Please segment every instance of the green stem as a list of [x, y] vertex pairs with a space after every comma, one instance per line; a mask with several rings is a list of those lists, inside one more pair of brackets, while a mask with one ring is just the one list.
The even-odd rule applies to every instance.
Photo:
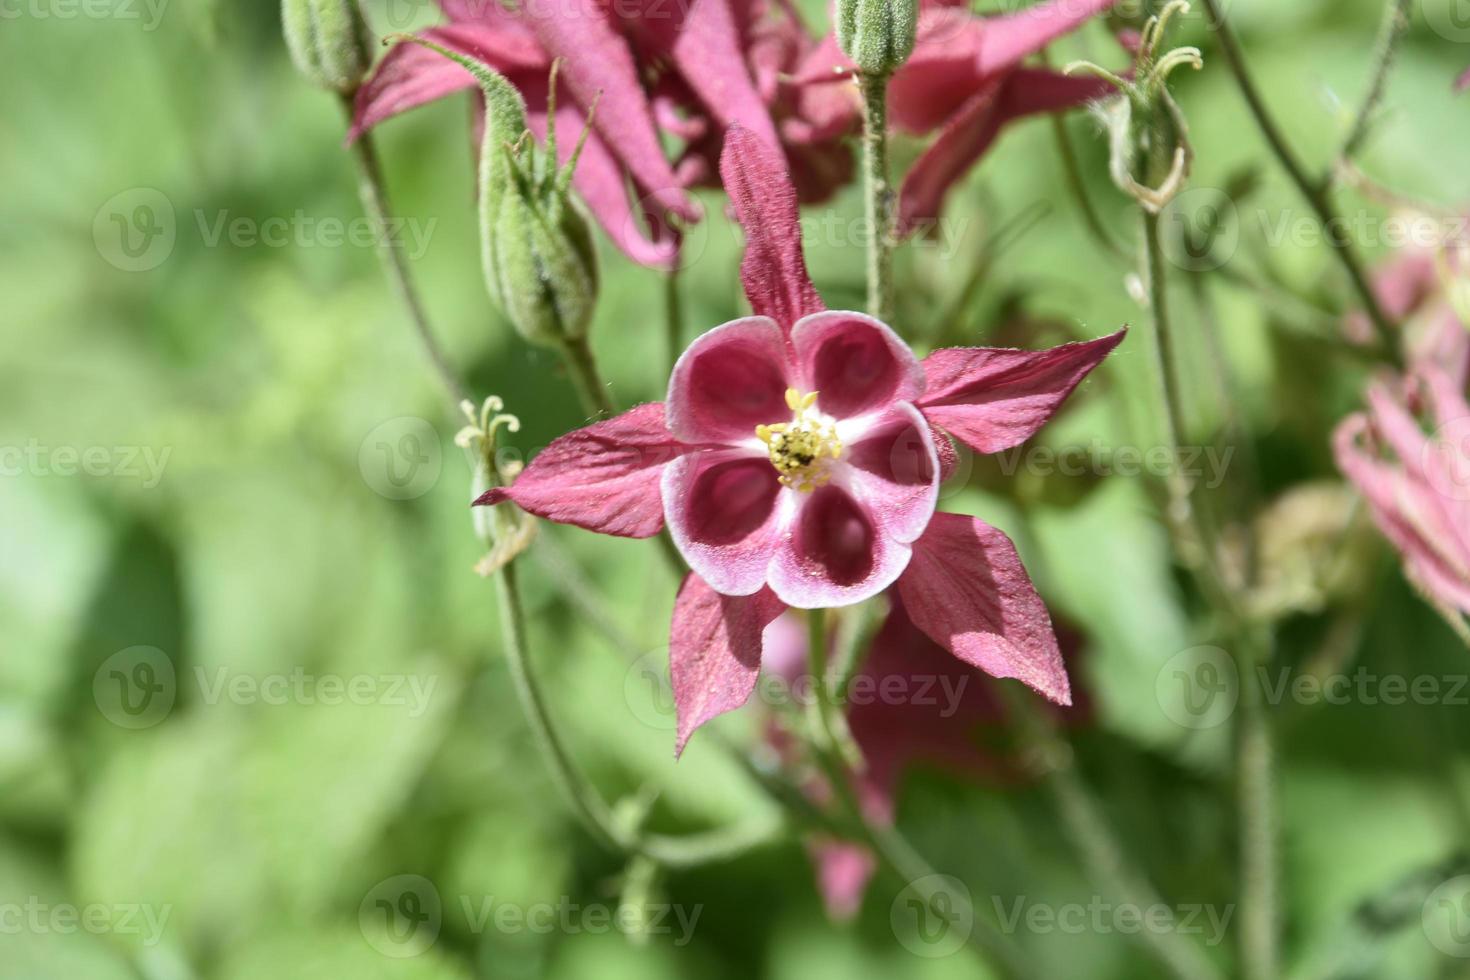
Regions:
[[[401, 243], [388, 230], [393, 227], [390, 208], [380, 163], [372, 133], [364, 133], [352, 144], [351, 152], [358, 169], [359, 195], [366, 215], [373, 224], [385, 270], [408, 313], [412, 326], [435, 372], [449, 396], [456, 413], [460, 404], [467, 400], [467, 393], [431, 330], [425, 309], [412, 281]], [[343, 103], [350, 120], [353, 112], [352, 96], [343, 96]]]
[[[1255, 667], [1268, 661], [1266, 645], [1260, 642], [1217, 563], [1219, 552], [1191, 500], [1192, 482], [1173, 469], [1169, 477], [1169, 510], [1176, 543], [1208, 598], [1225, 619], [1236, 641], [1257, 655], [1244, 658], [1249, 676], [1241, 678], [1243, 707], [1240, 717], [1236, 758], [1241, 839], [1242, 893], [1242, 960], [1248, 980], [1274, 980], [1277, 969], [1275, 866], [1277, 861], [1272, 743]], [[1177, 461], [1177, 433], [1182, 430], [1178, 394], [1172, 371], [1171, 331], [1157, 216], [1143, 210], [1145, 261], [1152, 312], [1154, 365], [1162, 404], [1160, 410]]]
[[1260, 648], [1259, 653], [1244, 659], [1236, 737], [1236, 758], [1241, 857], [1241, 926], [1240, 939], [1242, 974], [1247, 980], [1274, 980], [1279, 972], [1278, 884], [1277, 879], [1278, 837], [1274, 766], [1274, 744], [1258, 667], [1267, 663], [1266, 651]]
[[1374, 67], [1369, 86], [1355, 114], [1352, 124], [1322, 181], [1325, 186], [1333, 181], [1337, 164], [1350, 161], [1361, 147], [1368, 134], [1373, 113], [1383, 96], [1399, 41], [1408, 28], [1410, 0], [1388, 0], [1377, 38], [1372, 60]]
[[1271, 116], [1247, 67], [1238, 41], [1220, 9], [1220, 0], [1204, 0], [1227, 62], [1251, 113], [1272, 151], [1317, 217], [1328, 242], [1347, 275], [1375, 330], [1383, 356], [1395, 365], [1402, 366], [1402, 357], [1394, 327], [1382, 308], [1351, 242], [1346, 235], [1343, 222], [1329, 198], [1326, 184], [1311, 178], [1286, 142], [1284, 136]]
[[1193, 482], [1180, 468], [1180, 435], [1184, 430], [1181, 402], [1177, 384], [1163, 255], [1159, 234], [1159, 217], [1140, 207], [1143, 226], [1144, 269], [1150, 305], [1150, 364], [1156, 401], [1156, 413], [1163, 431], [1164, 444], [1174, 462], [1166, 477], [1165, 518], [1181, 560], [1199, 580], [1202, 588], [1217, 607], [1227, 612], [1235, 607], [1217, 565], [1218, 554], [1193, 498]]
[[[891, 876], [920, 893], [921, 900], [936, 907], [941, 889], [938, 873], [912, 846], [896, 827], [876, 825], [868, 820], [852, 787], [849, 775], [830, 741], [829, 731], [820, 710], [809, 711], [808, 746], [824, 774], [843, 810], [844, 823], [852, 835], [871, 850]], [[996, 924], [981, 916], [965, 894], [950, 890], [942, 892], [950, 905], [947, 912], [950, 917], [973, 923], [966, 942], [988, 967], [998, 967], [1005, 976], [1027, 978], [1036, 977], [1036, 972], [1010, 939]], [[826, 618], [822, 610], [813, 610], [808, 617], [808, 665], [815, 687], [826, 674]]]
[[782, 834], [781, 821], [759, 820], [707, 832], [682, 836], [643, 834], [621, 824], [605, 801], [578, 771], [551, 721], [544, 698], [529, 661], [524, 613], [513, 560], [496, 573], [496, 578], [507, 663], [515, 690], [535, 739], [550, 768], [553, 780], [580, 820], [600, 843], [611, 849], [641, 855], [668, 867], [687, 867], [728, 859], [778, 839]]
[[1107, 253], [1116, 258], [1128, 261], [1128, 252], [1110, 234], [1088, 195], [1075, 150], [1061, 113], [1052, 113], [1049, 118], [1058, 155], [1063, 167], [1066, 183], [1092, 237]]
[[587, 340], [586, 336], [567, 339], [563, 345], [564, 360], [584, 411], [588, 417], [611, 417], [615, 412], [606, 384], [601, 377]]
[[[1039, 710], [1030, 694], [1003, 680], [996, 685], [1030, 743], [1042, 758], [1045, 769], [1045, 783], [1068, 834], [1098, 886], [1119, 903], [1144, 908], [1163, 906], [1163, 900], [1144, 874], [1132, 866], [1103, 813], [1102, 806], [1077, 772], [1073, 748], [1044, 711]], [[1184, 980], [1218, 980], [1220, 974], [1215, 967], [1181, 931], [1144, 929], [1136, 935], [1138, 940], [1172, 976]]]
[[863, 151], [865, 194], [865, 215], [870, 235], [867, 264], [868, 312], [884, 322], [891, 320], [893, 303], [892, 254], [893, 235], [892, 208], [893, 196], [888, 177], [887, 144], [887, 96], [888, 76], [860, 74], [858, 79], [863, 105]]

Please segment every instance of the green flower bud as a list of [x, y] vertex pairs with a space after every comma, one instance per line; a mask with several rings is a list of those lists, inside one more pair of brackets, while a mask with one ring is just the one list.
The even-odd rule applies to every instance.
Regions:
[[282, 18], [285, 37], [292, 59], [299, 71], [318, 87], [346, 94], [355, 91], [372, 67], [372, 39], [357, 0], [282, 0]]
[[891, 74], [907, 60], [915, 46], [918, 15], [918, 0], [837, 0], [837, 39], [842, 50], [863, 74], [879, 76]]
[[[549, 128], [545, 151], [538, 150], [530, 136], [524, 100], [509, 82], [484, 64], [419, 39], [414, 39], [459, 63], [473, 74], [485, 95], [486, 123], [480, 165], [480, 218], [483, 270], [489, 293], [521, 335], [531, 343], [556, 348], [584, 337], [593, 316], [598, 290], [598, 274], [592, 234], [587, 221], [570, 195], [570, 181], [582, 148], [580, 144], [565, 167], [558, 168], [554, 126]], [[552, 66], [548, 118], [555, 119], [556, 64]]]

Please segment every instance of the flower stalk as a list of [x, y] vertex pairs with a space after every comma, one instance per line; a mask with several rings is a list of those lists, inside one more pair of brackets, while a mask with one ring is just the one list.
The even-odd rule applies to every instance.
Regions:
[[[368, 132], [352, 144], [351, 152], [357, 168], [360, 199], [366, 215], [373, 225], [384, 270], [404, 307], [421, 346], [448, 397], [451, 407], [466, 401], [467, 393], [432, 331], [424, 305], [414, 284], [400, 242], [390, 233], [392, 213], [373, 136]], [[350, 121], [353, 102], [351, 95], [343, 95], [342, 101]]]
[[1374, 66], [1369, 85], [1355, 114], [1351, 125], [1321, 182], [1325, 188], [1333, 181], [1338, 167], [1351, 161], [1361, 147], [1370, 130], [1373, 115], [1385, 92], [1389, 73], [1392, 68], [1399, 41], [1408, 29], [1410, 0], [1388, 0], [1375, 44], [1372, 62]]
[[868, 312], [884, 322], [891, 320], [894, 299], [892, 263], [893, 233], [893, 194], [889, 179], [887, 151], [887, 89], [889, 78], [887, 73], [860, 73], [857, 77], [863, 104], [863, 163], [865, 198], [865, 219], [871, 232], [867, 260]]
[[[711, 831], [678, 836], [642, 832], [638, 823], [622, 819], [576, 766], [548, 711], [546, 701], [530, 660], [525, 613], [518, 582], [515, 555], [510, 555], [493, 573], [496, 584], [507, 667], [526, 720], [558, 790], [589, 833], [608, 849], [647, 859], [666, 867], [690, 867], [731, 858], [773, 842], [784, 834], [784, 820], [759, 819]], [[477, 416], [471, 403], [465, 406], [470, 425], [455, 440], [475, 454], [476, 489], [486, 483], [501, 484], [505, 477], [496, 464], [497, 433], [502, 427], [515, 432], [520, 420], [500, 412], [500, 400], [492, 397]], [[516, 520], [529, 519], [503, 507], [481, 522], [477, 517], [477, 528], [493, 552], [502, 537], [517, 534]]]
[[[851, 837], [869, 848], [889, 874], [919, 893], [919, 899], [934, 907], [934, 913], [974, 923], [966, 943], [988, 968], [1001, 970], [1002, 976], [1031, 979], [1038, 974], [1005, 933], [976, 909], [965, 894], [947, 890], [942, 893], [949, 906], [940, 909], [939, 873], [917, 852], [897, 827], [877, 825], [867, 818], [850, 782], [850, 774], [833, 743], [822, 705], [828, 695], [819, 693], [809, 714], [808, 746], [842, 810], [842, 822]], [[811, 610], [808, 615], [808, 667], [814, 690], [825, 691], [828, 646], [825, 610]]]
[[1288, 145], [1283, 134], [1267, 108], [1246, 63], [1237, 38], [1222, 11], [1219, 0], [1203, 0], [1231, 72], [1252, 116], [1271, 150], [1327, 232], [1326, 238], [1364, 308], [1376, 334], [1381, 355], [1397, 367], [1402, 367], [1402, 355], [1396, 340], [1397, 332], [1378, 300], [1352, 242], [1343, 234], [1331, 231], [1342, 226], [1342, 221], [1329, 197], [1327, 184], [1311, 177]]

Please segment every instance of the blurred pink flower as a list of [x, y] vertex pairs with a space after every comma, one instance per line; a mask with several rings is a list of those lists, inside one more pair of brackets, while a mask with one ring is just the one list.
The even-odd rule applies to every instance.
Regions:
[[[736, 121], [776, 146], [777, 138], [768, 111], [750, 76], [731, 0], [695, 0], [691, 3], [634, 0], [614, 7], [599, 0], [525, 0], [513, 12], [494, 0], [439, 0], [450, 23], [423, 32], [426, 39], [478, 59], [507, 77], [526, 99], [532, 131], [544, 141], [548, 124], [548, 75], [553, 59], [562, 58], [556, 126], [563, 161], [569, 158], [590, 113], [594, 127], [572, 183], [615, 244], [638, 263], [665, 268], [677, 261], [677, 240], [655, 219], [651, 236], [640, 227], [645, 214], [672, 214], [693, 221], [700, 213], [684, 189], [698, 174], [676, 174], [659, 143], [660, 126], [687, 140], [706, 134], [713, 119], [717, 135]], [[357, 94], [351, 140], [389, 117], [475, 85], [468, 71], [433, 52], [406, 42], [393, 48]], [[680, 118], [676, 106], [692, 109], [697, 118]], [[633, 185], [633, 200], [625, 186], [629, 177]]]
[[[901, 780], [916, 766], [937, 767], [973, 779], [1006, 785], [1025, 775], [1003, 746], [983, 739], [985, 729], [998, 729], [1006, 722], [1006, 710], [981, 672], [953, 658], [911, 622], [900, 601], [895, 600], [845, 698], [847, 726], [865, 764], [862, 772], [854, 777], [853, 787], [867, 820], [878, 825], [893, 824]], [[856, 915], [876, 862], [864, 845], [822, 837], [808, 841], [820, 891], [831, 917], [840, 921]], [[793, 685], [806, 677], [806, 632], [793, 617], [783, 616], [771, 625], [762, 667]], [[773, 716], [766, 729], [768, 741], [790, 766], [801, 762], [800, 745]], [[1073, 631], [1059, 627], [1060, 650], [1068, 665], [1074, 665], [1081, 638]], [[831, 788], [822, 777], [814, 776], [803, 786], [808, 796], [820, 806], [831, 798]], [[1087, 717], [1086, 707], [1066, 713], [1072, 723]]]
[[1088, 373], [1120, 342], [1125, 332], [1038, 352], [976, 348], [941, 349], [920, 363], [891, 327], [861, 313], [826, 310], [807, 273], [802, 252], [796, 194], [777, 152], [756, 134], [732, 126], [722, 160], [724, 183], [747, 237], [741, 275], [754, 315], [715, 328], [695, 341], [675, 366], [666, 403], [647, 405], [561, 437], [535, 458], [510, 487], [490, 490], [476, 504], [512, 501], [533, 514], [608, 534], [647, 538], [666, 525], [691, 569], [675, 602], [670, 660], [678, 717], [678, 749], [701, 724], [746, 702], [758, 678], [763, 629], [787, 607], [816, 608], [857, 603], [895, 584], [913, 622], [957, 657], [997, 677], [1016, 677], [1061, 704], [1071, 697], [1049, 616], [1005, 534], [972, 517], [934, 512], [944, 459], [939, 429], [978, 452], [993, 453], [1020, 444], [1040, 428]]
[[1455, 85], [1456, 91], [1462, 92], [1470, 89], [1470, 68], [1467, 68], [1457, 79]]
[[[1337, 464], [1365, 497], [1379, 529], [1400, 553], [1407, 576], [1434, 601], [1470, 615], [1470, 406], [1466, 403], [1463, 386], [1437, 365], [1424, 364], [1402, 380], [1375, 382], [1367, 391], [1368, 411], [1351, 415], [1340, 424], [1333, 438]], [[1413, 411], [1420, 409], [1437, 431], [1427, 435]]]
[[[1372, 281], [1374, 292], [1387, 316], [1402, 327], [1399, 342], [1409, 366], [1431, 364], [1447, 372], [1457, 386], [1463, 388], [1470, 379], [1470, 326], [1465, 325], [1446, 289], [1445, 276], [1465, 276], [1467, 242], [1453, 241], [1432, 245], [1411, 242], [1373, 272]], [[1349, 340], [1359, 344], [1372, 344], [1374, 336], [1370, 320], [1362, 310], [1350, 312], [1344, 327]], [[1457, 223], [1459, 219], [1438, 219], [1426, 214], [1403, 212], [1394, 218], [1411, 228], [1440, 228]]]
[[[1020, 67], [1023, 60], [1112, 6], [1117, 0], [1052, 0], [1013, 14], [991, 17], [975, 16], [961, 3], [944, 0], [923, 0], [914, 55], [892, 76], [889, 89], [889, 119], [894, 127], [909, 134], [940, 133], [906, 175], [898, 200], [899, 229], [911, 230], [917, 222], [938, 217], [945, 194], [984, 155], [1007, 124], [1025, 116], [1071, 108], [1112, 93], [1109, 85], [1092, 77], [1070, 77], [1051, 70]], [[841, 90], [847, 113], [841, 132], [857, 126], [860, 108], [854, 88], [844, 81], [854, 69], [831, 34], [807, 56], [795, 79], [806, 88]], [[836, 122], [811, 136], [813, 142], [828, 138]]]

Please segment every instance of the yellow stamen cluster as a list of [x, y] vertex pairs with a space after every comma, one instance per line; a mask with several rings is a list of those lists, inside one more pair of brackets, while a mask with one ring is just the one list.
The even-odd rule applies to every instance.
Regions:
[[807, 493], [827, 484], [831, 478], [829, 468], [831, 460], [839, 459], [843, 448], [832, 423], [819, 419], [813, 411], [818, 395], [817, 391], [802, 395], [792, 388], [785, 392], [786, 403], [793, 413], [792, 422], [756, 426], [756, 435], [767, 446], [771, 463], [780, 474], [780, 482], [785, 486]]

